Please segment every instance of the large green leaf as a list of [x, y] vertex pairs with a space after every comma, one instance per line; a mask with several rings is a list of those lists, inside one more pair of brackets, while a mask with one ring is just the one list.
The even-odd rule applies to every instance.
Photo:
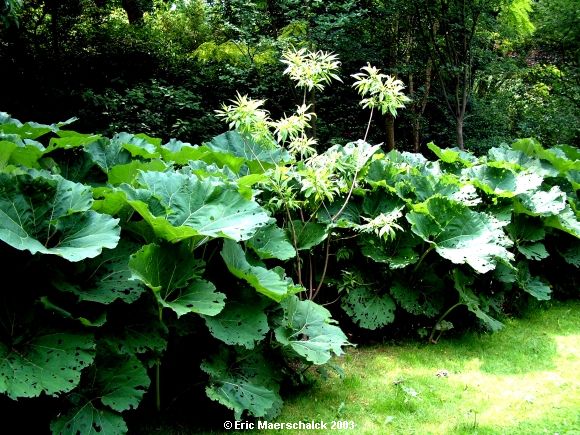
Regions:
[[230, 240], [224, 240], [224, 243], [221, 255], [229, 271], [237, 277], [244, 280], [259, 292], [272, 299], [279, 302], [295, 290], [295, 286], [289, 278], [284, 278], [275, 270], [269, 270], [261, 266], [255, 266], [249, 263], [243, 250], [239, 244]]
[[468, 264], [478, 272], [485, 273], [494, 269], [498, 259], [510, 261], [514, 255], [507, 251], [506, 247], [512, 244], [503, 231], [502, 223], [483, 213], [476, 212], [463, 205], [444, 198], [435, 197], [428, 200], [421, 212], [413, 211], [406, 215], [407, 220], [411, 223], [413, 232], [426, 241], [432, 244], [441, 256], [456, 264]]
[[287, 347], [310, 362], [319, 365], [328, 362], [334, 353], [338, 356], [344, 354], [342, 347], [349, 344], [347, 338], [340, 328], [335, 325], [330, 313], [327, 309], [309, 300], [300, 300], [294, 295], [281, 302], [284, 312], [280, 325], [275, 330], [275, 335], [278, 342]]
[[180, 173], [143, 172], [137, 178], [138, 189], [123, 184], [122, 189], [126, 193], [128, 202], [152, 227], [158, 236], [173, 242], [200, 235], [212, 237], [223, 237], [238, 240], [246, 240], [253, 236], [258, 229], [268, 223], [270, 219], [266, 212], [255, 201], [246, 199], [237, 191], [237, 187], [216, 178], [200, 178], [195, 175], [188, 175]]
[[531, 295], [538, 300], [550, 300], [552, 290], [548, 284], [538, 277], [532, 276], [526, 262], [522, 261], [517, 264], [517, 283], [523, 290]]
[[320, 244], [328, 237], [329, 229], [327, 225], [314, 222], [308, 222], [304, 223], [299, 220], [294, 220], [291, 226], [287, 229], [288, 233], [288, 238], [293, 241], [294, 237], [293, 230], [295, 233], [297, 250], [308, 250]]
[[30, 174], [11, 176], [0, 173], [0, 239], [18, 250], [27, 250], [34, 254], [39, 253], [57, 255], [71, 261], [78, 261], [99, 255], [103, 248], [113, 248], [118, 244], [120, 231], [118, 220], [89, 210], [92, 203], [91, 188], [64, 179], [59, 176], [36, 172]]
[[197, 313], [212, 316], [217, 314], [223, 309], [225, 296], [221, 293], [215, 291], [215, 287], [212, 283], [200, 279], [205, 265], [202, 261], [195, 258], [186, 244], [172, 245], [148, 244], [130, 257], [129, 266], [133, 278], [141, 281], [152, 290], [162, 306], [172, 309], [179, 317], [188, 313]]
[[43, 393], [53, 396], [73, 390], [79, 383], [82, 370], [93, 362], [95, 351], [95, 343], [93, 337], [87, 334], [61, 333], [63, 332], [40, 335], [16, 344], [7, 345], [0, 341], [0, 392], [5, 394], [14, 399], [21, 397], [35, 397]]
[[519, 244], [517, 247], [518, 251], [522, 254], [529, 260], [540, 260], [548, 257], [549, 255], [546, 249], [544, 244], [540, 242], [529, 244]]
[[70, 400], [75, 405], [72, 410], [52, 421], [51, 428], [54, 434], [68, 434], [75, 435], [79, 433], [84, 434], [122, 434], [127, 432], [127, 427], [119, 412], [126, 411], [137, 407], [150, 384], [150, 380], [142, 363], [134, 356], [124, 357], [117, 356], [113, 358], [109, 357], [99, 358], [95, 369], [93, 369], [89, 381], [81, 389], [81, 393], [71, 395]]
[[136, 251], [140, 246], [126, 241], [121, 241], [115, 249], [106, 251], [98, 257], [85, 261], [73, 277], [62, 277], [52, 283], [60, 290], [70, 292], [76, 295], [80, 301], [90, 301], [104, 304], [108, 304], [118, 299], [130, 304], [142, 295], [144, 288], [141, 284], [130, 279], [132, 275], [128, 265], [130, 255]]
[[78, 408], [73, 408], [68, 412], [59, 416], [51, 422], [50, 428], [53, 435], [101, 435], [105, 434], [110, 435], [119, 435], [127, 433], [128, 429], [126, 424], [122, 416], [108, 409], [103, 409], [97, 408], [93, 403], [89, 402]]
[[348, 314], [357, 325], [363, 328], [373, 330], [380, 328], [394, 321], [396, 308], [395, 303], [389, 294], [378, 295], [374, 289], [364, 286], [359, 286], [350, 290], [347, 295], [342, 298], [341, 305], [342, 309]]
[[251, 350], [259, 341], [263, 340], [266, 334], [269, 330], [268, 320], [264, 310], [263, 304], [255, 303], [251, 303], [251, 300], [246, 300], [242, 302], [232, 301], [228, 301], [225, 308], [217, 315], [213, 317], [205, 317], [205, 322], [213, 336], [227, 344], [243, 346]]
[[415, 263], [419, 260], [419, 254], [413, 249], [422, 241], [410, 232], [406, 232], [397, 237], [394, 241], [387, 242], [382, 238], [367, 234], [360, 236], [359, 243], [362, 254], [376, 262], [388, 264], [390, 269], [399, 269]]
[[103, 172], [108, 174], [109, 172], [114, 166], [126, 164], [131, 161], [131, 156], [129, 152], [123, 148], [122, 142], [115, 140], [109, 140], [104, 138], [91, 143], [85, 147], [86, 152], [90, 155], [93, 161], [101, 168]]
[[457, 148], [447, 148], [443, 149], [438, 147], [432, 141], [426, 145], [432, 151], [433, 151], [440, 160], [446, 163], [454, 163], [458, 162], [465, 166], [469, 166], [476, 160], [474, 156], [464, 151]]
[[580, 242], [577, 245], [571, 246], [564, 250], [558, 252], [565, 261], [569, 264], [577, 268], [580, 268]]
[[473, 284], [474, 279], [466, 275], [458, 269], [453, 269], [452, 275], [454, 282], [454, 286], [459, 295], [459, 301], [466, 306], [468, 310], [474, 314], [488, 328], [493, 331], [497, 331], [503, 328], [504, 324], [492, 317], [482, 309], [480, 300], [474, 292], [470, 288]]
[[577, 216], [574, 212], [569, 205], [566, 205], [563, 211], [557, 215], [546, 218], [544, 222], [546, 226], [552, 227], [566, 232], [574, 236], [578, 239], [580, 239], [580, 222]]
[[150, 384], [150, 379], [144, 366], [136, 357], [132, 356], [125, 358], [115, 357], [109, 364], [99, 364], [97, 369], [96, 384], [101, 402], [105, 405], [114, 410], [120, 412], [132, 409], [136, 409]]
[[501, 197], [511, 198], [519, 194], [523, 194], [527, 192], [534, 192], [541, 185], [543, 180], [542, 176], [532, 172], [521, 172], [515, 173], [511, 170], [503, 168], [499, 168], [486, 165], [481, 165], [464, 170], [461, 175], [468, 178], [473, 184], [488, 194]]
[[126, 164], [120, 164], [112, 167], [108, 173], [108, 182], [113, 185], [118, 185], [124, 183], [131, 184], [133, 181], [141, 171], [163, 171], [167, 169], [167, 164], [160, 160], [142, 161], [134, 160]]
[[444, 287], [444, 281], [437, 274], [432, 271], [428, 271], [417, 280], [409, 279], [405, 281], [401, 280], [395, 281], [391, 286], [390, 293], [401, 308], [410, 313], [416, 315], [423, 315], [429, 317], [433, 317], [440, 313], [443, 305], [444, 295], [442, 291]]
[[282, 148], [278, 147], [270, 149], [266, 149], [251, 138], [247, 136], [242, 135], [236, 131], [229, 131], [215, 137], [209, 142], [205, 144], [208, 148], [221, 153], [228, 154], [243, 158], [249, 162], [255, 161], [268, 166], [287, 161], [289, 160], [289, 155], [287, 151]]
[[560, 190], [559, 186], [554, 186], [548, 191], [539, 191], [529, 194], [524, 194], [517, 196], [521, 205], [517, 204], [514, 210], [535, 216], [544, 216], [557, 215], [565, 209], [566, 205], [566, 194]]
[[155, 159], [161, 156], [156, 145], [161, 143], [159, 139], [153, 139], [145, 135], [135, 135], [124, 132], [115, 135], [112, 139], [113, 146], [116, 146], [116, 142], [120, 143], [121, 147], [127, 150], [134, 157], [140, 157], [148, 159]]
[[206, 393], [210, 399], [216, 401], [234, 411], [235, 420], [241, 420], [242, 414], [246, 411], [256, 417], [264, 417], [270, 415], [273, 409], [279, 409], [282, 401], [278, 392], [279, 388], [277, 381], [277, 376], [267, 361], [260, 352], [252, 351], [238, 355], [234, 355], [226, 350], [201, 364], [201, 369], [210, 376], [210, 384], [206, 389]]
[[580, 159], [578, 159], [577, 153], [571, 152], [566, 153], [567, 149], [561, 146], [560, 148], [556, 147], [549, 149], [544, 149], [539, 142], [533, 139], [522, 139], [512, 143], [512, 148], [523, 152], [529, 156], [535, 157], [547, 161], [562, 174], [564, 174], [571, 170], [580, 170]]
[[262, 259], [269, 259], [274, 258], [282, 260], [287, 260], [296, 256], [296, 252], [293, 246], [290, 242], [285, 232], [280, 228], [275, 225], [270, 225], [261, 228], [256, 232], [252, 238], [247, 241], [247, 245]]

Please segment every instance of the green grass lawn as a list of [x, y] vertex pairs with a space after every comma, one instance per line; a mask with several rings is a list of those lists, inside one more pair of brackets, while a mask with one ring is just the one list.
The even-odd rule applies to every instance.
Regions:
[[276, 433], [310, 433], [437, 434], [580, 434], [580, 302], [569, 302], [564, 304], [553, 303], [550, 308], [534, 310], [521, 319], [508, 321], [505, 328], [498, 333], [487, 335], [468, 334], [460, 338], [442, 338], [437, 345], [418, 344], [388, 345], [349, 349], [346, 355], [335, 361], [344, 369], [344, 379], [334, 376], [288, 398], [278, 422], [319, 421], [330, 422], [340, 420], [354, 423], [355, 430], [330, 431], [276, 431]]

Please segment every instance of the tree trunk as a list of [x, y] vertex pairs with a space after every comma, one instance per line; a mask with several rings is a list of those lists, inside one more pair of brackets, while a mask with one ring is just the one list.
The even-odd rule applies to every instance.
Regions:
[[387, 149], [390, 151], [395, 149], [395, 119], [393, 115], [387, 113], [386, 118], [386, 122], [387, 144]]
[[463, 116], [461, 116], [456, 118], [456, 127], [457, 141], [457, 145], [459, 149], [464, 150], [464, 142], [463, 129], [463, 125], [464, 121]]
[[419, 118], [415, 118], [413, 121], [412, 127], [413, 135], [413, 149], [415, 153], [419, 153], [420, 151], [420, 125]]
[[144, 10], [143, 9], [140, 0], [122, 0], [122, 8], [126, 11], [129, 23], [132, 25], [139, 25], [143, 23]]

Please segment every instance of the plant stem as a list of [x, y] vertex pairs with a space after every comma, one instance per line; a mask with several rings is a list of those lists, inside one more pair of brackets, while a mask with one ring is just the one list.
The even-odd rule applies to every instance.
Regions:
[[371, 122], [372, 122], [374, 107], [371, 107], [371, 111], [369, 119], [365, 133], [363, 140], [363, 141], [367, 142], [366, 141], [370, 128]]
[[328, 238], [326, 244], [325, 256], [325, 260], [321, 277], [318, 285], [313, 295], [312, 296], [311, 300], [315, 298], [318, 294], [324, 282], [324, 281], [328, 266], [330, 254], [329, 252], [331, 235], [329, 233]]
[[445, 311], [443, 314], [437, 321], [432, 329], [431, 333], [429, 337], [429, 343], [436, 343], [436, 341], [432, 341], [436, 330], [436, 326], [454, 309], [459, 306], [464, 304], [462, 302], [458, 302]]
[[[156, 364], [155, 371], [155, 402], [157, 413], [161, 412], [161, 403], [160, 380], [160, 374], [161, 360], [159, 359]], [[159, 319], [162, 324], [162, 313], [163, 308], [159, 305]]]
[[286, 204], [285, 203], [285, 208], [287, 215], [292, 235], [292, 241], [294, 248], [296, 252], [296, 262], [298, 279], [298, 283], [302, 286], [302, 278], [300, 260], [300, 256], [297, 244], [297, 237], [295, 228], [292, 219], [290, 212]]
[[421, 264], [424, 259], [428, 254], [430, 252], [433, 250], [433, 245], [431, 245], [421, 256], [418, 262], [415, 266], [413, 270], [413, 274], [416, 273]]

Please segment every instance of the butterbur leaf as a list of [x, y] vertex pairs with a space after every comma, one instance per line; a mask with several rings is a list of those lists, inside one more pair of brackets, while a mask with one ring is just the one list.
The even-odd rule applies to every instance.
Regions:
[[247, 240], [247, 245], [256, 252], [260, 259], [269, 259], [274, 258], [282, 260], [287, 260], [296, 256], [296, 252], [289, 240], [284, 230], [274, 225], [269, 225], [258, 230], [251, 239]]
[[469, 264], [476, 272], [485, 273], [494, 269], [498, 259], [509, 261], [513, 259], [513, 255], [505, 248], [512, 244], [503, 231], [502, 223], [483, 213], [476, 212], [463, 205], [442, 197], [434, 197], [426, 201], [424, 209], [419, 212], [413, 211], [408, 213], [405, 218], [411, 223], [413, 232], [434, 246], [436, 251], [443, 257], [456, 264]]
[[222, 352], [210, 359], [203, 362], [200, 368], [210, 376], [210, 385], [205, 389], [208, 397], [234, 411], [235, 420], [241, 420], [242, 414], [246, 411], [256, 417], [272, 416], [272, 410], [278, 410], [281, 406], [282, 400], [278, 392], [279, 386], [276, 374], [260, 352], [253, 351], [237, 355], [230, 351], [222, 350]]
[[151, 289], [162, 306], [172, 309], [178, 317], [188, 313], [196, 313], [208, 315], [214, 315], [220, 312], [224, 306], [225, 295], [215, 291], [215, 286], [211, 283], [200, 279], [205, 265], [202, 261], [195, 258], [186, 244], [172, 245], [165, 245], [148, 244], [130, 257], [129, 264], [133, 279], [139, 280]]
[[557, 251], [567, 263], [577, 268], [580, 268], [580, 244], [576, 244], [575, 246], [572, 246], [562, 251]]
[[548, 257], [549, 255], [543, 243], [538, 242], [531, 244], [523, 244], [517, 246], [518, 251], [524, 255], [528, 260], [540, 260]]
[[123, 148], [122, 143], [116, 140], [110, 140], [103, 138], [86, 146], [85, 151], [90, 155], [92, 159], [101, 169], [104, 173], [108, 174], [111, 169], [115, 166], [129, 163], [131, 160], [131, 156], [129, 152]]
[[82, 370], [92, 363], [95, 355], [95, 343], [93, 337], [87, 334], [59, 333], [40, 335], [15, 345], [6, 345], [0, 341], [0, 392], [14, 399], [21, 397], [36, 397], [43, 393], [52, 396], [73, 390], [79, 383]]
[[512, 221], [507, 227], [508, 232], [514, 241], [536, 242], [542, 240], [545, 236], [545, 229], [543, 224], [540, 220], [540, 218], [533, 217], [523, 214], [515, 214], [512, 219]]
[[485, 165], [480, 165], [462, 171], [463, 176], [469, 178], [474, 185], [490, 195], [501, 197], [512, 198], [517, 195], [536, 191], [542, 183], [543, 179], [542, 176], [532, 172], [521, 172], [515, 173], [509, 169], [501, 168]]
[[296, 244], [298, 250], [308, 250], [321, 243], [328, 237], [328, 227], [322, 224], [313, 222], [308, 222], [304, 223], [298, 220], [294, 220], [291, 227], [287, 231], [289, 232], [288, 236], [292, 241], [293, 237], [292, 231], [294, 231], [296, 236]]
[[440, 160], [446, 163], [454, 163], [458, 162], [465, 166], [469, 166], [476, 160], [473, 156], [468, 153], [457, 148], [447, 148], [443, 149], [438, 147], [432, 141], [426, 145], [432, 151], [433, 151]]
[[443, 296], [441, 291], [443, 287], [443, 281], [436, 274], [432, 273], [423, 276], [420, 282], [413, 286], [400, 281], [395, 281], [390, 288], [390, 293], [401, 308], [410, 313], [416, 315], [424, 315], [428, 317], [433, 317], [440, 313], [443, 303]]
[[497, 331], [503, 328], [503, 323], [493, 318], [482, 309], [480, 300], [470, 288], [473, 283], [473, 277], [469, 277], [458, 269], [454, 269], [452, 275], [454, 282], [454, 286], [458, 293], [460, 302], [464, 304], [470, 312], [472, 312], [486, 327], [492, 331]]
[[156, 171], [161, 172], [167, 169], [167, 164], [160, 160], [142, 161], [134, 160], [129, 163], [120, 165], [113, 166], [108, 173], [108, 182], [113, 185], [118, 185], [124, 183], [131, 184], [140, 171]]
[[214, 316], [221, 312], [224, 306], [225, 294], [217, 292], [215, 286], [210, 282], [202, 280], [196, 280], [190, 284], [185, 288], [179, 289], [178, 295], [174, 298], [167, 298], [162, 300], [162, 305], [173, 310], [178, 317], [192, 312], [209, 316]]
[[248, 161], [257, 161], [267, 166], [270, 166], [281, 162], [285, 162], [289, 160], [289, 154], [285, 149], [278, 147], [270, 149], [266, 149], [251, 138], [247, 136], [243, 136], [236, 131], [229, 131], [215, 137], [205, 145], [212, 150], [222, 153], [241, 157]]
[[136, 189], [128, 185], [120, 186], [127, 196], [127, 202], [148, 222], [159, 237], [174, 242], [196, 236], [223, 237], [240, 241], [250, 239], [259, 228], [270, 222], [270, 218], [266, 213], [255, 201], [244, 198], [237, 190], [235, 186], [218, 179], [209, 177], [201, 179], [195, 175], [190, 175], [172, 172], [141, 172], [136, 181], [140, 188]]
[[145, 369], [140, 361], [134, 357], [118, 357], [112, 358], [105, 356], [97, 359], [97, 363], [91, 374], [88, 385], [81, 387], [81, 393], [71, 395], [70, 400], [74, 404], [73, 409], [54, 420], [51, 425], [51, 429], [54, 434], [122, 434], [127, 432], [127, 427], [122, 416], [116, 412], [126, 411], [137, 407], [150, 384], [150, 380]]
[[120, 354], [126, 354], [133, 355], [142, 354], [150, 351], [159, 353], [165, 350], [167, 343], [165, 336], [167, 332], [162, 325], [158, 325], [153, 322], [140, 324], [134, 323], [128, 324], [124, 324], [122, 328], [109, 333], [102, 338], [114, 351]]
[[86, 261], [84, 272], [80, 271], [74, 274], [74, 281], [63, 277], [53, 283], [59, 290], [70, 292], [76, 295], [80, 301], [90, 301], [104, 304], [108, 304], [118, 299], [128, 303], [135, 302], [142, 294], [145, 288], [139, 283], [131, 280], [132, 274], [128, 265], [130, 255], [138, 249], [139, 245], [122, 240], [115, 249], [106, 251], [98, 257]]
[[563, 211], [557, 215], [546, 218], [544, 222], [546, 226], [552, 227], [568, 233], [580, 239], [580, 222], [575, 214], [569, 205], [566, 205]]
[[224, 309], [217, 315], [213, 317], [205, 317], [205, 321], [208, 328], [213, 336], [227, 344], [243, 346], [249, 349], [254, 348], [256, 344], [264, 338], [269, 329], [268, 320], [263, 308], [262, 304], [250, 304], [248, 300], [241, 303], [236, 301], [232, 301], [227, 303]]
[[320, 365], [329, 361], [333, 354], [338, 356], [344, 354], [342, 347], [349, 344], [347, 338], [340, 328], [334, 325], [329, 310], [309, 300], [300, 300], [294, 295], [285, 299], [281, 304], [284, 311], [280, 326], [275, 329], [275, 335], [277, 341], [308, 361], [315, 364]]
[[221, 252], [221, 255], [229, 271], [237, 277], [244, 280], [259, 292], [272, 299], [279, 302], [294, 290], [294, 285], [289, 278], [283, 278], [274, 270], [269, 270], [264, 267], [251, 265], [248, 261], [244, 252], [240, 245], [230, 240], [224, 240], [223, 248]]
[[158, 152], [156, 144], [152, 143], [152, 140], [159, 144], [160, 140], [142, 136], [129, 134], [130, 133], [122, 132], [114, 136], [111, 141], [113, 143], [119, 142], [123, 148], [130, 152], [133, 157], [142, 157], [148, 159], [154, 159], [160, 157], [160, 153]]
[[150, 379], [142, 363], [136, 357], [121, 358], [117, 357], [110, 362], [98, 365], [96, 381], [100, 399], [103, 404], [116, 411], [120, 412], [132, 409], [136, 409], [150, 384]]
[[122, 416], [108, 409], [102, 409], [95, 407], [93, 403], [89, 402], [78, 408], [75, 408], [53, 420], [50, 426], [53, 435], [105, 435], [118, 435], [127, 433], [128, 428]]
[[549, 285], [546, 284], [543, 280], [538, 277], [533, 277], [530, 273], [528, 266], [526, 262], [519, 262], [517, 266], [518, 271], [517, 274], [517, 283], [521, 289], [528, 293], [538, 300], [550, 300], [552, 291]]
[[99, 255], [103, 248], [114, 248], [119, 240], [120, 229], [117, 219], [89, 210], [92, 200], [90, 188], [64, 179], [59, 176], [36, 172], [30, 174], [11, 176], [0, 173], [0, 239], [18, 250], [28, 250], [33, 254], [37, 253], [57, 255], [71, 261], [78, 261]]
[[387, 294], [381, 295], [377, 294], [372, 288], [361, 286], [350, 290], [346, 296], [342, 298], [341, 307], [352, 319], [356, 324], [362, 328], [373, 330], [380, 328], [394, 321], [396, 305], [391, 296]]
[[548, 191], [538, 191], [531, 194], [523, 194], [518, 197], [522, 207], [515, 207], [517, 211], [527, 213], [536, 216], [544, 216], [557, 215], [565, 209], [566, 205], [566, 194], [560, 190], [559, 186], [554, 186]]

